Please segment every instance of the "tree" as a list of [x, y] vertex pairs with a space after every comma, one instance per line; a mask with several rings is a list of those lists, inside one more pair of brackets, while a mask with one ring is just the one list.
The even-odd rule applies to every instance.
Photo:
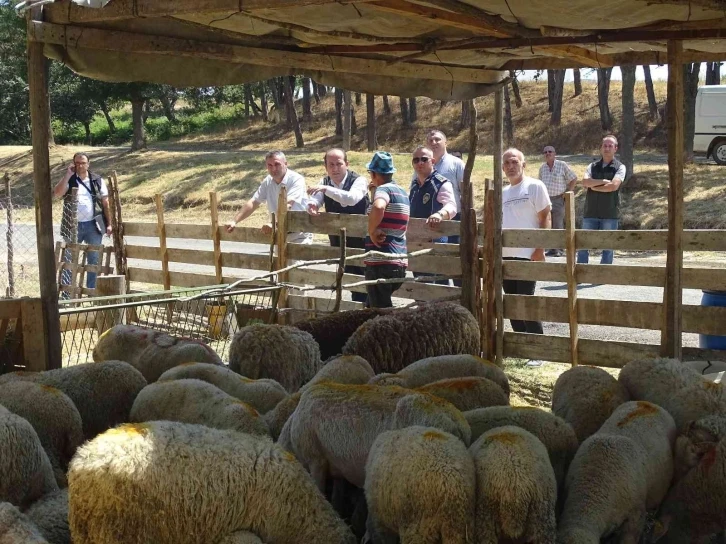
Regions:
[[[165, 116], [171, 124], [177, 121], [175, 113], [175, 105], [179, 97], [179, 94], [176, 88], [169, 85], [158, 85], [156, 91], [156, 97], [160, 102]], [[251, 92], [249, 89], [249, 84], [244, 86], [246, 97], [249, 90], [249, 99], [251, 100]]]
[[509, 72], [510, 81], [515, 100], [515, 104], [517, 108], [522, 107], [522, 100], [518, 83], [517, 76], [517, 71], [511, 70]]
[[721, 62], [706, 62], [706, 78], [705, 85], [719, 85], [721, 81], [720, 70]]
[[511, 147], [514, 143], [513, 121], [512, 117], [511, 104], [509, 89], [509, 85], [504, 85], [504, 124], [506, 145]]
[[416, 97], [413, 97], [409, 98], [409, 119], [411, 123], [413, 123], [417, 121], [417, 102]]
[[387, 115], [391, 115], [392, 111], [390, 105], [389, 100], [387, 95], [383, 95], [382, 97], [384, 114]]
[[375, 103], [375, 95], [366, 92], [367, 127], [367, 141], [368, 151], [374, 151], [378, 148], [376, 126]]
[[460, 126], [461, 130], [465, 129], [470, 124], [471, 120], [471, 110], [470, 105], [471, 107], [470, 101], [466, 100], [461, 102], [461, 109]]
[[643, 65], [644, 79], [649, 108], [649, 116], [652, 120], [656, 120], [658, 117], [658, 108], [656, 99], [649, 65]]
[[548, 101], [548, 112], [553, 112], [554, 108], [555, 90], [555, 78], [554, 74], [555, 70], [547, 69], [547, 79]]
[[339, 136], [343, 135], [343, 90], [336, 87], [335, 90], [335, 113], [336, 123], [335, 134]]
[[576, 97], [582, 94], [581, 73], [579, 68], [574, 68], [573, 71], [574, 95]]
[[607, 131], [611, 131], [613, 121], [609, 106], [609, 91], [612, 68], [598, 68], [597, 71], [598, 100], [601, 124], [603, 130]]
[[311, 96], [311, 91], [310, 89], [311, 81], [309, 77], [302, 77], [302, 89], [303, 93], [302, 97], [303, 113], [303, 121], [308, 122], [312, 121]]
[[343, 151], [349, 151], [351, 143], [352, 117], [352, 113], [353, 109], [351, 92], [345, 89], [343, 92]]
[[552, 105], [553, 107], [551, 117], [551, 123], [556, 126], [559, 126], [561, 122], [562, 108], [563, 98], [564, 82], [566, 70], [562, 69], [556, 69], [558, 70], [547, 71], [552, 73], [553, 79], [553, 90]]
[[304, 142], [302, 133], [293, 100], [294, 94], [294, 88], [295, 76], [290, 76], [285, 78], [284, 77], [285, 85], [285, 92], [286, 108], [289, 114], [291, 121], [291, 125], [295, 135], [296, 143], [296, 147], [300, 148], [304, 147]]
[[402, 121], [402, 125], [405, 127], [411, 127], [411, 122], [409, 114], [409, 104], [407, 99], [403, 97], [399, 97], [400, 110]]
[[51, 93], [51, 107], [55, 118], [65, 125], [70, 126], [79, 123], [83, 125], [85, 132], [85, 145], [92, 145], [90, 125], [98, 109], [98, 105], [93, 99], [91, 86], [87, 82], [92, 81], [76, 75], [69, 69], [62, 65], [55, 63], [53, 71], [53, 93]]
[[355, 95], [355, 104], [358, 105], [362, 105], [362, 97], [360, 92], [356, 92]]
[[318, 84], [318, 93], [321, 98], [326, 96], [327, 94], [327, 88], [326, 86], [322, 84]]
[[27, 77], [27, 63], [25, 51], [26, 36], [25, 21], [17, 16], [13, 7], [10, 3], [0, 3], [0, 144], [29, 143], [30, 139], [30, 122], [29, 99]]
[[635, 113], [634, 100], [634, 91], [636, 75], [636, 65], [621, 66], [622, 78], [622, 107], [621, 134], [619, 142], [620, 159], [626, 167], [627, 171], [626, 176], [626, 181], [633, 173], [633, 169], [634, 165], [633, 160], [634, 136]]
[[260, 96], [262, 116], [265, 121], [269, 120], [268, 108], [267, 95], [267, 90], [266, 86], [264, 82], [260, 82], [258, 85], [259, 89], [258, 90]]
[[693, 149], [693, 142], [695, 131], [695, 105], [699, 79], [700, 68], [701, 62], [696, 62], [683, 65], [684, 89], [684, 150], [687, 161], [692, 161], [694, 156]]

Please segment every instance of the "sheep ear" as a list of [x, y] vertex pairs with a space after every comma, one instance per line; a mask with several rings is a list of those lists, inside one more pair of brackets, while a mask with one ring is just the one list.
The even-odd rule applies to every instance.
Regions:
[[667, 532], [671, 521], [671, 516], [667, 515], [655, 520], [653, 529], [652, 538], [652, 542], [654, 543], [661, 539]]

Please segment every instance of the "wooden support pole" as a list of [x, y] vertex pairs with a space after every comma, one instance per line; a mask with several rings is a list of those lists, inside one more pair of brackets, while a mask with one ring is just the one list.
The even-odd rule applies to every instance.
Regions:
[[[287, 204], [287, 194], [286, 187], [281, 187], [278, 199], [277, 212], [276, 240], [277, 242], [277, 270], [287, 267], [287, 225], [288, 221]], [[278, 309], [282, 309], [287, 307], [287, 288], [282, 288], [278, 300]], [[277, 282], [284, 282], [287, 278], [287, 273], [282, 273], [278, 275]], [[284, 324], [284, 313], [278, 313], [281, 324]]]
[[[162, 269], [162, 277], [163, 287], [165, 291], [171, 288], [168, 251], [167, 247], [166, 230], [164, 215], [163, 198], [161, 194], [155, 194], [155, 200], [157, 215], [157, 234], [159, 238], [160, 248], [160, 258]], [[168, 304], [166, 311], [166, 316], [167, 322], [171, 322], [173, 313], [173, 304]]]
[[333, 312], [339, 312], [340, 310], [342, 295], [342, 286], [345, 266], [347, 239], [347, 228], [340, 228], [339, 236], [340, 246], [340, 259], [336, 275], [336, 298]]
[[[43, 371], [48, 370], [48, 351], [50, 347], [44, 340], [47, 336], [42, 298], [22, 298], [20, 303], [21, 307], [21, 317], [23, 341], [24, 360], [25, 366], [27, 371]], [[58, 319], [56, 322], [60, 333], [60, 324]]]
[[503, 280], [502, 257], [502, 200], [503, 178], [502, 162], [503, 144], [503, 92], [501, 88], [495, 91], [494, 104], [494, 152], [493, 163], [494, 175], [493, 198], [493, 229], [492, 234], [493, 256], [493, 271], [495, 306], [497, 324], [496, 331], [496, 342], [495, 346], [496, 354], [494, 362], [499, 366], [503, 365], [503, 348], [504, 336], [503, 313]]
[[565, 200], [565, 242], [568, 297], [569, 326], [570, 330], [570, 345], [572, 366], [578, 366], [578, 340], [577, 297], [578, 297], [576, 273], [576, 239], [575, 220], [576, 222], [574, 195], [570, 190], [564, 194]]
[[112, 231], [112, 235], [114, 250], [116, 274], [126, 274], [127, 265], [126, 252], [124, 242], [124, 229], [121, 212], [121, 206], [118, 185], [118, 181], [116, 171], [113, 171], [109, 179], [109, 204], [111, 212]]
[[343, 90], [343, 151], [350, 151], [351, 142], [352, 120], [352, 110], [351, 91]]
[[483, 324], [485, 340], [482, 344], [483, 357], [490, 361], [494, 361], [496, 354], [496, 312], [494, 290], [494, 203], [493, 182], [486, 178], [485, 196], [483, 250], [483, 257], [484, 275], [482, 300], [484, 317]]
[[[45, 343], [44, 355], [48, 358], [42, 363], [46, 369], [60, 368], [62, 363], [58, 299], [58, 289], [56, 281], [56, 271], [52, 217], [52, 194], [49, 157], [49, 136], [50, 116], [47, 74], [43, 52], [44, 44], [28, 40], [27, 45], [29, 100], [31, 120], [36, 235], [37, 243], [39, 271], [40, 297], [42, 302], [45, 337], [25, 339], [37, 343]], [[27, 22], [29, 32], [34, 23], [31, 17], [40, 18], [40, 11], [36, 8], [31, 10]]]
[[477, 317], [477, 291], [479, 286], [478, 269], [478, 251], [476, 215], [473, 205], [473, 187], [471, 179], [475, 161], [478, 143], [477, 120], [477, 112], [475, 104], [471, 99], [470, 104], [469, 151], [463, 177], [461, 189], [461, 205], [460, 242], [459, 247], [462, 277], [461, 288], [461, 304]]
[[[126, 279], [124, 275], [109, 275], [105, 276], [98, 276], [96, 286], [96, 297], [105, 297], [117, 295], [124, 295], [126, 292]], [[126, 323], [123, 307], [118, 309], [109, 309], [97, 312], [95, 319], [95, 325], [99, 334], [103, 334], [107, 330], [117, 325]], [[102, 306], [109, 302], [102, 301], [98, 304]], [[122, 302], [120, 300], [115, 302]]]
[[14, 298], [15, 294], [14, 267], [13, 258], [14, 260], [14, 247], [13, 238], [14, 232], [13, 213], [13, 209], [11, 193], [11, 187], [9, 174], [6, 171], [3, 178], [6, 195], [6, 206], [7, 228], [6, 233], [7, 255], [7, 270], [8, 284], [6, 294], [7, 298]]
[[218, 210], [218, 200], [216, 191], [209, 192], [212, 236], [214, 248], [214, 261], [216, 281], [217, 284], [222, 284], [223, 282], [222, 264], [221, 253], [221, 239], [219, 227]]
[[661, 355], [680, 359], [682, 355], [682, 285], [683, 251], [682, 241], [683, 219], [684, 114], [683, 45], [681, 41], [668, 41], [669, 74], [668, 79], [668, 154], [669, 176], [668, 209], [669, 226], [666, 271], [666, 282], [664, 292], [664, 320], [661, 338]]

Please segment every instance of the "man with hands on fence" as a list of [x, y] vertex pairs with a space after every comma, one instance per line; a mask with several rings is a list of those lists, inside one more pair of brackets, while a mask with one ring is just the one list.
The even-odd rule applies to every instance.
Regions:
[[[264, 234], [269, 235], [272, 231], [272, 214], [277, 214], [278, 198], [282, 187], [286, 187], [287, 195], [287, 210], [305, 211], [306, 193], [306, 184], [303, 176], [289, 169], [285, 154], [281, 151], [271, 151], [265, 155], [265, 161], [268, 174], [264, 179], [252, 197], [247, 201], [226, 226], [227, 232], [233, 232], [237, 224], [247, 218], [264, 202], [270, 215], [270, 222], [263, 225], [261, 229]], [[287, 242], [310, 244], [312, 240], [312, 233], [292, 232], [287, 234]]]

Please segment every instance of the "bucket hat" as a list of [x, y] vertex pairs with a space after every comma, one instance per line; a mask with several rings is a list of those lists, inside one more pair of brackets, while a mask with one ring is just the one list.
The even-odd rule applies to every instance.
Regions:
[[373, 157], [366, 167], [368, 171], [383, 174], [391, 174], [396, 172], [391, 154], [383, 151], [378, 151], [374, 153]]

